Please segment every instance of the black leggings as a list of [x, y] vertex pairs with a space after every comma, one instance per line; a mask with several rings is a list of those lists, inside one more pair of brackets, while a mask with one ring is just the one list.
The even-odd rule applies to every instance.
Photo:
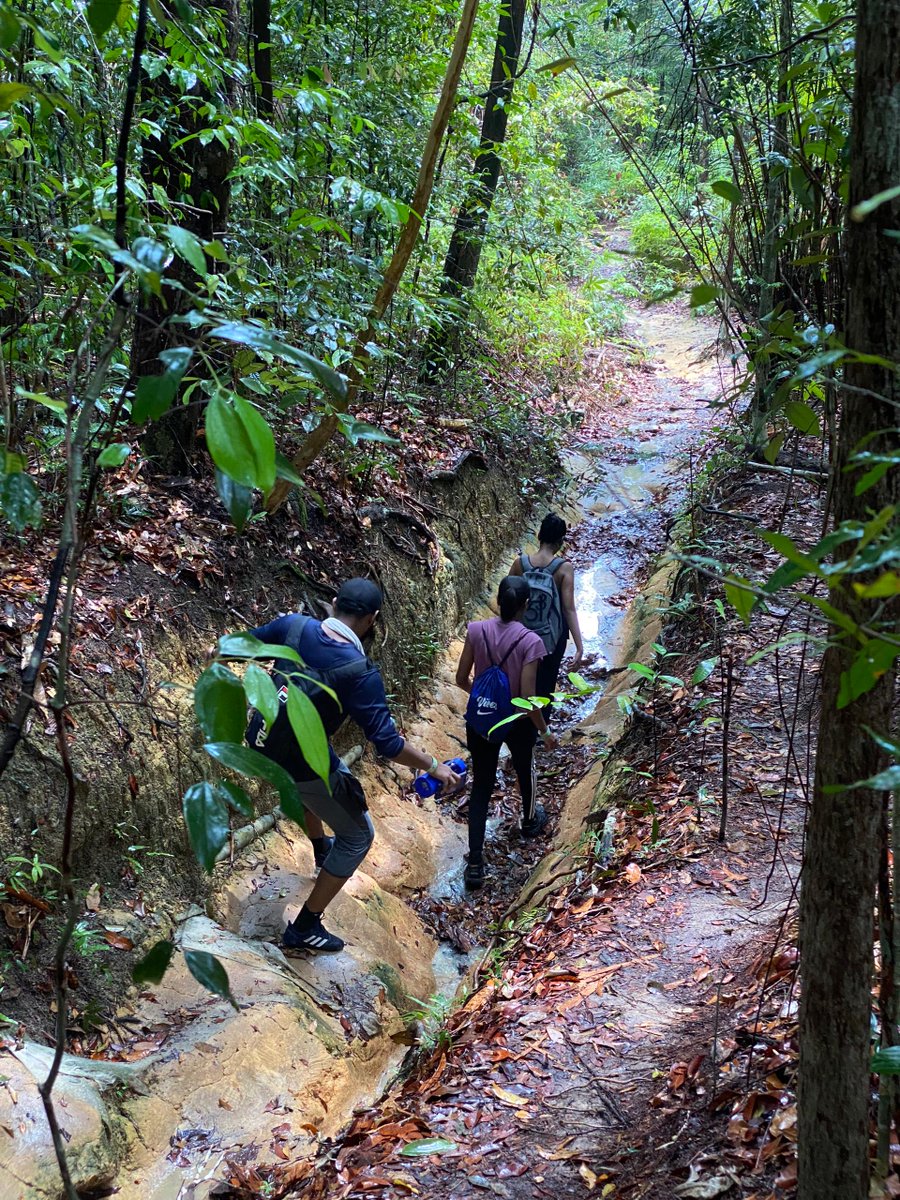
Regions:
[[476, 864], [482, 861], [487, 815], [491, 797], [495, 784], [501, 744], [505, 743], [509, 749], [514, 768], [517, 774], [523, 809], [523, 820], [527, 822], [533, 818], [535, 803], [535, 782], [534, 749], [537, 733], [534, 723], [526, 717], [509, 725], [501, 742], [491, 742], [482, 737], [470, 726], [466, 726], [467, 746], [471, 754], [473, 777], [469, 803], [469, 861]]

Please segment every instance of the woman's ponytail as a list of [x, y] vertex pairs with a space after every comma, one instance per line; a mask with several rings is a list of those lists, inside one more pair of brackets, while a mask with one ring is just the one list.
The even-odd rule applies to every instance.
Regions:
[[500, 583], [497, 597], [501, 620], [508, 622], [514, 620], [527, 605], [529, 597], [529, 586], [526, 580], [521, 576], [507, 576]]

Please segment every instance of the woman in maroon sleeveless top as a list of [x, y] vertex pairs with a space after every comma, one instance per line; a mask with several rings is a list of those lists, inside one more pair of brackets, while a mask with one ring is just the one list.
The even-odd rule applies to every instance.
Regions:
[[[504, 727], [503, 738], [495, 742], [489, 741], [467, 723], [467, 745], [471, 754], [473, 777], [469, 803], [469, 853], [464, 875], [466, 886], [473, 889], [483, 886], [485, 876], [483, 852], [487, 814], [495, 782], [501, 744], [507, 744], [518, 780], [523, 810], [521, 832], [524, 837], [536, 837], [546, 825], [547, 816], [542, 806], [535, 803], [534, 745], [539, 734], [550, 749], [557, 744], [540, 709], [536, 709]], [[473, 672], [475, 679], [490, 666], [502, 662], [513, 697], [536, 696], [537, 668], [546, 651], [542, 639], [521, 623], [529, 598], [529, 589], [525, 579], [508, 577], [501, 581], [498, 593], [500, 616], [484, 621], [470, 623], [456, 674], [456, 683], [467, 692], [471, 691]]]

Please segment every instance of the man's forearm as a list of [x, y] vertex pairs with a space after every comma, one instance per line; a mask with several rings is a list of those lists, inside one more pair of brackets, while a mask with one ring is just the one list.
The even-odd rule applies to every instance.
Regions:
[[393, 756], [392, 761], [410, 768], [428, 772], [436, 765], [437, 761], [431, 754], [415, 748], [406, 742], [402, 749], [397, 755]]

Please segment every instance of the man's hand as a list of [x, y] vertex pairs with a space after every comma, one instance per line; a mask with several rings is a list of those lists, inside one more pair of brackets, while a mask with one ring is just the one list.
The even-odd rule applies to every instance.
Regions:
[[573, 672], [579, 671], [586, 661], [586, 657], [583, 651], [576, 651], [569, 669]]
[[549, 750], [554, 750], [558, 748], [559, 744], [558, 737], [549, 730], [542, 734], [541, 735], [541, 739], [545, 748]]
[[460, 777], [444, 763], [439, 763], [436, 768], [428, 772], [431, 776], [439, 781], [442, 786], [456, 787], [460, 782]]

